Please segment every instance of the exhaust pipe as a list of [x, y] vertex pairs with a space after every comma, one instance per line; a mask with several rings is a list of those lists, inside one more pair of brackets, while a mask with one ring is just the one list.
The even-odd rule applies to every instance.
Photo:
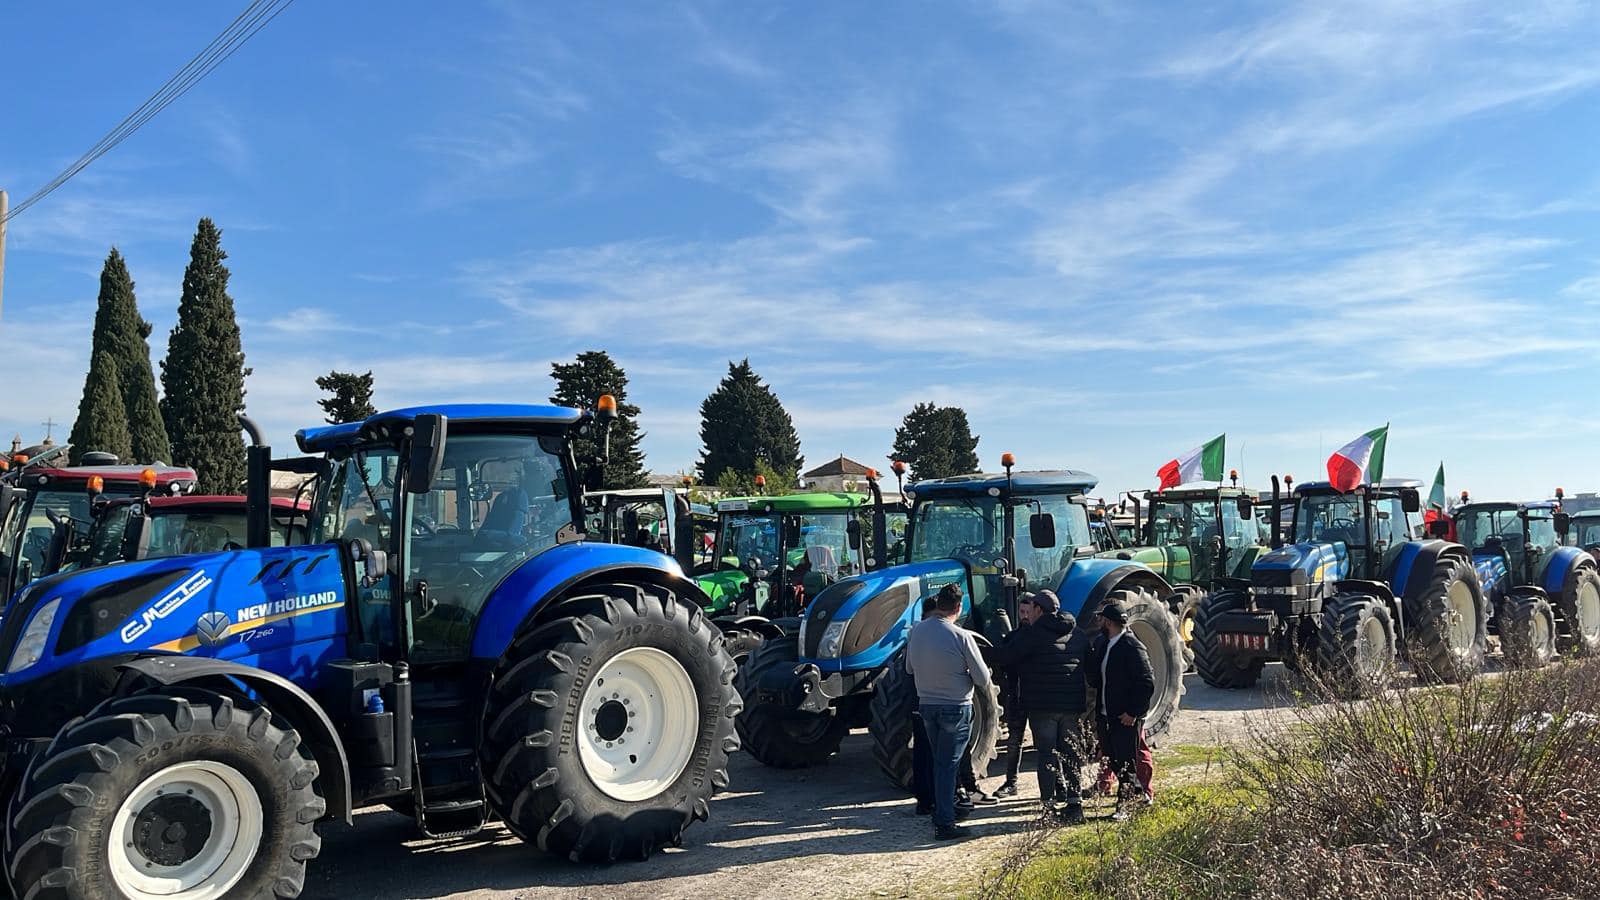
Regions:
[[248, 417], [239, 415], [239, 426], [251, 439], [246, 451], [246, 509], [247, 545], [251, 548], [263, 548], [271, 546], [271, 448], [264, 444], [259, 427]]
[[1270, 545], [1273, 550], [1282, 547], [1281, 522], [1281, 492], [1279, 475], [1273, 474], [1271, 478], [1272, 491], [1271, 514], [1271, 532]]

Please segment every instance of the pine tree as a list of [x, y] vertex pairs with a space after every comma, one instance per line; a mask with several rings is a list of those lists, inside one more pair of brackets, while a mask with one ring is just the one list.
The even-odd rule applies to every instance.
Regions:
[[191, 260], [185, 272], [177, 322], [170, 335], [167, 356], [162, 365], [163, 396], [160, 406], [173, 447], [175, 462], [193, 467], [199, 476], [199, 490], [215, 493], [236, 493], [244, 477], [244, 445], [238, 417], [244, 410], [244, 356], [232, 299], [227, 292], [229, 271], [223, 263], [227, 256], [220, 246], [220, 231], [209, 218], [201, 218], [191, 249]]
[[75, 461], [86, 451], [100, 451], [112, 453], [125, 460], [130, 455], [130, 440], [126, 419], [122, 392], [117, 373], [117, 361], [107, 350], [99, 350], [92, 355], [76, 420], [71, 433], [72, 456]]
[[122, 413], [130, 445], [128, 462], [164, 462], [172, 459], [171, 447], [159, 407], [148, 342], [152, 327], [138, 312], [133, 282], [120, 251], [112, 248], [103, 266], [92, 342], [91, 357], [104, 351], [115, 364], [122, 395]]
[[374, 376], [370, 370], [364, 374], [331, 371], [328, 375], [315, 379], [316, 387], [333, 395], [318, 400], [329, 424], [335, 424], [362, 421], [378, 412], [372, 403]]
[[931, 403], [916, 404], [896, 431], [891, 458], [906, 462], [910, 469], [912, 478], [918, 480], [948, 477], [976, 472], [980, 466], [975, 451], [979, 439], [972, 435], [965, 411], [958, 407], [938, 407]]
[[702, 455], [699, 465], [702, 481], [717, 484], [724, 471], [731, 470], [742, 475], [754, 475], [758, 459], [778, 473], [799, 472], [803, 459], [792, 419], [772, 390], [763, 384], [746, 359], [738, 363], [730, 362], [728, 374], [702, 404]]
[[[552, 374], [556, 387], [549, 401], [557, 405], [578, 408], [592, 408], [601, 394], [611, 394], [617, 401], [618, 418], [610, 430], [610, 461], [605, 470], [604, 484], [607, 489], [642, 487], [650, 484], [640, 443], [644, 436], [638, 425], [639, 407], [626, 402], [628, 380], [625, 371], [603, 350], [580, 352], [573, 363], [552, 363]], [[576, 437], [573, 448], [580, 462], [598, 455], [601, 449], [598, 435]]]

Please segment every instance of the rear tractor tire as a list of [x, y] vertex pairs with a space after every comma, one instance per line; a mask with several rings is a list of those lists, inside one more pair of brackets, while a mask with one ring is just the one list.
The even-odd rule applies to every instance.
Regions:
[[744, 705], [736, 723], [744, 748], [766, 766], [783, 769], [803, 768], [823, 763], [837, 751], [848, 730], [847, 722], [832, 710], [822, 713], [808, 713], [759, 701], [758, 688], [764, 674], [770, 671], [792, 671], [798, 661], [798, 640], [788, 637], [764, 642], [738, 671], [737, 686]]
[[1503, 652], [1508, 662], [1514, 667], [1528, 669], [1541, 668], [1551, 663], [1557, 656], [1557, 631], [1555, 611], [1545, 597], [1530, 594], [1510, 597], [1502, 605], [1498, 618], [1498, 629]]
[[1395, 627], [1389, 608], [1377, 597], [1367, 594], [1339, 594], [1324, 605], [1316, 649], [1318, 674], [1334, 692], [1346, 697], [1371, 697], [1382, 693], [1392, 682], [1398, 657]]
[[[905, 670], [905, 650], [893, 656], [875, 683], [869, 707], [870, 719], [869, 730], [873, 743], [873, 753], [881, 771], [895, 784], [906, 792], [913, 789], [913, 762], [912, 745], [914, 729], [913, 716], [919, 704], [913, 679]], [[990, 691], [974, 690], [972, 726], [968, 744], [974, 777], [980, 779], [988, 777], [988, 770], [998, 751], [1002, 713], [997, 690], [992, 685]]]
[[1558, 601], [1565, 634], [1558, 635], [1558, 647], [1561, 652], [1586, 657], [1600, 656], [1600, 574], [1593, 565], [1585, 564], [1577, 571], [1571, 590], [1564, 592]]
[[498, 663], [485, 707], [480, 763], [490, 807], [521, 839], [575, 862], [611, 862], [623, 858], [644, 859], [659, 847], [677, 844], [690, 823], [708, 818], [711, 794], [727, 786], [728, 755], [739, 747], [732, 723], [741, 706], [732, 686], [736, 666], [723, 649], [722, 636], [697, 607], [654, 585], [603, 585], [561, 602], [558, 616], [519, 635]]
[[723, 646], [736, 665], [742, 668], [746, 663], [751, 654], [765, 642], [766, 638], [759, 633], [751, 629], [734, 627], [723, 632]]
[[322, 842], [314, 827], [327, 809], [314, 784], [319, 769], [295, 731], [260, 705], [216, 693], [179, 688], [170, 693], [136, 695], [103, 702], [86, 717], [66, 726], [28, 773], [12, 806], [7, 841], [7, 865], [17, 897], [127, 900], [297, 897], [303, 890], [306, 862], [317, 856]]
[[1145, 737], [1152, 745], [1169, 729], [1179, 710], [1185, 687], [1183, 676], [1185, 669], [1184, 646], [1175, 621], [1167, 605], [1146, 587], [1133, 586], [1112, 590], [1105, 599], [1120, 603], [1128, 615], [1127, 629], [1145, 646], [1150, 659], [1154, 680], [1154, 691], [1150, 708], [1145, 719]]
[[1249, 688], [1257, 683], [1264, 667], [1264, 660], [1257, 658], [1241, 660], [1225, 648], [1216, 629], [1217, 616], [1248, 608], [1249, 595], [1237, 590], [1216, 591], [1204, 598], [1194, 618], [1193, 643], [1195, 669], [1205, 683], [1213, 687], [1227, 689]]
[[1412, 623], [1411, 633], [1414, 644], [1409, 649], [1413, 669], [1422, 680], [1453, 683], [1469, 681], [1482, 670], [1487, 652], [1489, 609], [1474, 569], [1469, 561], [1460, 556], [1447, 556], [1438, 560], [1428, 587], [1413, 607], [1405, 610]]
[[1195, 618], [1206, 593], [1194, 585], [1181, 585], [1176, 592], [1168, 597], [1166, 602], [1174, 617], [1180, 638], [1183, 642], [1184, 672], [1194, 671], [1194, 653], [1193, 646]]

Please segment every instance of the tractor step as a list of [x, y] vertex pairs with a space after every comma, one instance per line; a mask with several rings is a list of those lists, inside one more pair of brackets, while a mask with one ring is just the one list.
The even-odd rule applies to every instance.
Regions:
[[465, 799], [429, 802], [418, 809], [417, 822], [424, 836], [434, 839], [443, 839], [470, 836], [482, 830], [488, 818], [488, 804], [482, 799]]

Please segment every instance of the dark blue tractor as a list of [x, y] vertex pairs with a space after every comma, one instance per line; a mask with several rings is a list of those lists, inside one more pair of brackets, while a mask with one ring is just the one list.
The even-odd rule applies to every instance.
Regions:
[[[869, 727], [880, 767], [900, 786], [910, 785], [912, 716], [917, 700], [902, 654], [910, 628], [920, 619], [924, 601], [949, 582], [961, 585], [967, 598], [962, 623], [990, 646], [1013, 628], [1020, 592], [1048, 588], [1058, 593], [1065, 610], [1080, 618], [1081, 641], [1088, 641], [1097, 609], [1108, 599], [1118, 599], [1130, 608], [1130, 627], [1148, 647], [1156, 669], [1157, 699], [1146, 732], [1159, 736], [1175, 715], [1182, 690], [1182, 643], [1164, 599], [1173, 589], [1144, 564], [1095, 557], [1085, 494], [1098, 482], [1091, 474], [1072, 471], [1010, 473], [1008, 454], [1006, 474], [972, 475], [917, 483], [908, 490], [914, 499], [907, 531], [910, 562], [838, 581], [821, 592], [804, 610], [797, 638], [770, 640], [752, 654], [737, 681], [746, 706], [737, 723], [746, 749], [767, 765], [786, 768], [818, 764], [834, 754], [850, 727]], [[997, 695], [976, 696], [972, 758], [980, 774], [992, 759], [1002, 718]]]
[[[1296, 668], [1315, 667], [1331, 687], [1356, 696], [1384, 689], [1403, 651], [1421, 678], [1459, 682], [1474, 677], [1484, 664], [1490, 611], [1468, 549], [1456, 543], [1415, 535], [1410, 517], [1420, 509], [1419, 482], [1394, 479], [1341, 493], [1326, 483], [1299, 483], [1291, 498], [1283, 498], [1273, 477], [1272, 549], [1254, 562], [1248, 579], [1223, 579], [1201, 603], [1194, 629], [1195, 668], [1208, 684], [1229, 689], [1254, 685], [1268, 661], [1281, 660]], [[1276, 522], [1293, 521], [1289, 543], [1284, 542]]]
[[1471, 550], [1473, 563], [1494, 614], [1491, 625], [1509, 662], [1521, 667], [1537, 667], [1549, 663], [1561, 652], [1585, 657], [1600, 654], [1600, 579], [1594, 558], [1580, 547], [1561, 546], [1561, 537], [1570, 530], [1570, 520], [1553, 501], [1529, 503], [1467, 502], [1452, 512], [1460, 541]]
[[[608, 424], [610, 408], [597, 413], [547, 406], [465, 405], [407, 409], [298, 433], [301, 450], [323, 456], [276, 460], [259, 444], [249, 454], [247, 549], [125, 563], [37, 580], [13, 598], [0, 621], [0, 732], [3, 736], [7, 871], [17, 897], [292, 897], [299, 893], [324, 820], [350, 821], [354, 808], [380, 802], [411, 815], [427, 835], [471, 833], [493, 817], [542, 850], [581, 862], [647, 856], [707, 814], [712, 791], [725, 786], [739, 700], [732, 686], [735, 668], [679, 564], [655, 551], [586, 541], [574, 434]], [[269, 486], [274, 469], [315, 477], [308, 545], [271, 547]]]

